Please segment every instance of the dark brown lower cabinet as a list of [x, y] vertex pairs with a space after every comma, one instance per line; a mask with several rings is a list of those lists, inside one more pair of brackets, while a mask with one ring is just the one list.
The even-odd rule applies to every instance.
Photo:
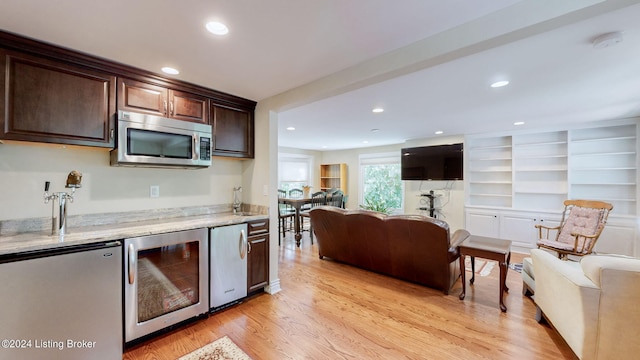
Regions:
[[256, 292], [263, 289], [268, 284], [269, 276], [269, 221], [267, 219], [248, 222], [248, 241], [249, 245], [248, 260], [248, 273], [247, 289], [248, 293]]
[[116, 97], [115, 76], [78, 66], [0, 49], [0, 115], [0, 138], [4, 139], [108, 147], [114, 147], [113, 135], [115, 122]]

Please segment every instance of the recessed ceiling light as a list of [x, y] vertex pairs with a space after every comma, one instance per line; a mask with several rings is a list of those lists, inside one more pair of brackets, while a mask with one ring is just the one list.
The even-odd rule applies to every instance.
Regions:
[[291, 131], [295, 130], [295, 127], [291, 126], [289, 127], [288, 127], [285, 129]]
[[205, 25], [207, 30], [212, 33], [216, 35], [226, 35], [229, 31], [228, 27], [225, 25], [219, 22], [212, 21], [210, 22], [209, 22]]
[[509, 84], [509, 81], [504, 80], [502, 81], [498, 81], [491, 84], [492, 89], [493, 88], [496, 88], [505, 86]]
[[518, 126], [524, 125], [526, 123], [521, 121], [519, 122], [514, 122], [513, 125]]
[[384, 112], [384, 109], [382, 108], [375, 108], [371, 111], [374, 113], [380, 113]]
[[437, 135], [439, 135], [443, 134], [443, 131], [435, 131], [436, 136]]
[[366, 141], [361, 142], [365, 144], [366, 144], [370, 143], [369, 142], [365, 140]]
[[164, 73], [168, 74], [175, 75], [179, 74], [179, 71], [177, 69], [170, 67], [164, 67], [161, 69]]

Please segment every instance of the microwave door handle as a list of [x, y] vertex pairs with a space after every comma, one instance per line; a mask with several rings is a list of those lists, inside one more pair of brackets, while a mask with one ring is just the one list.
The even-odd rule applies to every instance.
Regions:
[[199, 151], [200, 151], [198, 144], [198, 139], [197, 135], [193, 135], [193, 156], [192, 160], [198, 160], [200, 159], [200, 155]]

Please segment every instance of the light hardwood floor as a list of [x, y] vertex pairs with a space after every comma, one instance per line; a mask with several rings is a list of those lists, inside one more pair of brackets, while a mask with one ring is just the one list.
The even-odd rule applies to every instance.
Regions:
[[[523, 296], [520, 274], [510, 269], [506, 277], [510, 292], [504, 295], [508, 313], [501, 313], [498, 303], [498, 267], [494, 267], [490, 275], [476, 278], [475, 284], [467, 288], [466, 300], [458, 300], [462, 283], [456, 283], [450, 294], [376, 274], [332, 261], [319, 259], [316, 245], [312, 246], [305, 232], [301, 248], [296, 248], [293, 238], [288, 235], [280, 248], [279, 265], [282, 291], [274, 295], [262, 294], [253, 297], [240, 304], [126, 350], [123, 359], [175, 359], [226, 335], [255, 360], [264, 359], [568, 359], [576, 358], [561, 337], [547, 325], [538, 324], [534, 319], [535, 307], [532, 300]], [[513, 253], [512, 262], [521, 262], [523, 255]]]

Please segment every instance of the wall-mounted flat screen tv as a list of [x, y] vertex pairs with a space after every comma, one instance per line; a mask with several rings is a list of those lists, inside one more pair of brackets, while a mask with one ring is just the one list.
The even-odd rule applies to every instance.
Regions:
[[401, 180], [463, 180], [463, 143], [456, 144], [405, 148], [401, 148]]

